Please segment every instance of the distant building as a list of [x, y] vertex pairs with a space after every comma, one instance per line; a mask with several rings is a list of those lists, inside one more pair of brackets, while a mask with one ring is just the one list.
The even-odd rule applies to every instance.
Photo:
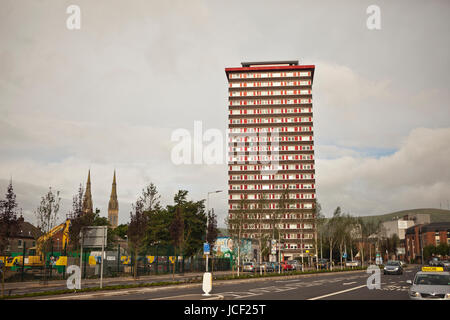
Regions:
[[9, 244], [6, 249], [6, 255], [19, 254], [23, 254], [24, 246], [26, 250], [27, 250], [36, 245], [36, 239], [43, 234], [41, 231], [30, 223], [26, 222], [21, 218], [19, 225], [18, 232], [9, 239]]
[[[113, 178], [112, 187], [110, 198], [108, 205], [108, 221], [112, 228], [116, 228], [118, 225], [118, 220], [119, 206], [117, 197], [116, 170], [114, 170]], [[86, 214], [87, 213], [93, 213], [93, 204], [91, 190], [91, 186], [90, 171], [89, 169], [85, 192], [84, 194], [82, 206], [82, 212]]]
[[114, 174], [113, 178], [112, 189], [110, 198], [108, 206], [108, 220], [112, 228], [116, 228], [118, 225], [118, 209], [119, 211], [118, 204], [117, 196], [116, 183], [116, 174], [114, 169]]
[[89, 169], [88, 175], [88, 179], [86, 184], [86, 188], [83, 200], [82, 209], [83, 212], [86, 213], [93, 213], [93, 205], [91, 191], [90, 171]]
[[405, 233], [407, 229], [415, 225], [424, 224], [429, 224], [431, 220], [429, 214], [414, 214], [412, 215], [406, 215], [400, 218], [398, 217], [391, 221], [387, 221], [382, 223], [382, 236], [386, 238], [390, 238], [395, 234], [399, 237], [400, 241], [405, 239]]
[[422, 248], [430, 245], [437, 246], [440, 244], [445, 243], [450, 245], [450, 222], [436, 222], [434, 223], [416, 225], [411, 227], [406, 230], [405, 237], [406, 259], [411, 260], [422, 259]]

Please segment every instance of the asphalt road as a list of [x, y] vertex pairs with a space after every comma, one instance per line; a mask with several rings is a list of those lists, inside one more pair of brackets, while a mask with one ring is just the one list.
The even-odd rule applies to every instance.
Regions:
[[147, 300], [202, 300], [206, 299], [229, 300], [350, 300], [409, 300], [408, 293], [409, 286], [405, 281], [413, 278], [419, 268], [408, 269], [401, 275], [383, 275], [381, 270], [381, 288], [369, 290], [367, 286], [367, 281], [370, 275], [364, 271], [308, 275], [303, 275], [296, 278], [279, 278], [224, 281], [214, 282], [210, 298], [202, 296], [201, 284], [192, 284], [169, 287], [124, 289], [115, 291], [73, 294], [48, 297], [39, 297], [35, 299], [44, 300], [62, 299], [67, 300]]

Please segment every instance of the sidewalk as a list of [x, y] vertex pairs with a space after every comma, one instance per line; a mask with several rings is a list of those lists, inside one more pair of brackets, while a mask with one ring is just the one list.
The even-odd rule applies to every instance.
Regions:
[[[5, 283], [5, 294], [17, 294], [17, 291], [26, 291], [30, 292], [37, 291], [42, 291], [43, 288], [46, 291], [61, 289], [66, 288], [67, 280], [50, 280], [45, 284], [40, 281], [17, 282], [11, 283]], [[155, 275], [141, 276], [135, 280], [132, 276], [108, 278], [103, 278], [103, 286], [114, 285], [141, 284], [139, 283], [150, 283], [168, 281], [172, 281], [173, 277], [172, 274], [164, 274], [160, 275]], [[196, 272], [194, 273], [175, 274], [174, 279], [176, 281], [202, 279], [203, 275], [203, 272]], [[83, 279], [81, 284], [82, 288], [90, 287], [99, 285], [101, 279], [97, 278], [98, 279]], [[213, 273], [216, 275], [224, 275], [231, 274], [233, 271], [218, 271]], [[40, 290], [32, 290], [34, 289], [42, 289]]]

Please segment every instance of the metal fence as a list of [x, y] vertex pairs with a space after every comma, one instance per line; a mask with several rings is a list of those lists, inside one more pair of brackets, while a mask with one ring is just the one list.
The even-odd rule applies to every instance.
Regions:
[[[175, 256], [173, 248], [169, 246], [160, 246], [147, 249], [135, 258], [133, 254], [128, 253], [119, 247], [114, 250], [105, 251], [105, 256], [103, 268], [103, 277], [110, 277], [133, 276], [143, 276], [174, 273], [181, 274], [195, 272], [204, 272], [206, 260], [203, 256], [186, 257], [180, 256]], [[66, 269], [69, 265], [80, 265], [80, 256], [79, 252], [70, 252], [66, 254], [63, 252], [49, 252], [45, 260], [45, 265], [35, 266], [28, 265], [28, 257], [17, 256], [19, 262], [6, 268], [5, 277], [5, 282], [32, 281], [37, 280], [43, 282], [67, 278]], [[101, 268], [100, 257], [101, 255], [99, 251], [83, 251], [82, 264], [82, 278], [86, 279], [93, 278], [99, 278]], [[227, 271], [231, 270], [231, 263], [230, 259], [224, 258], [210, 258], [208, 262], [208, 270], [221, 271]], [[67, 257], [67, 262], [63, 265], [58, 265], [60, 257]]]

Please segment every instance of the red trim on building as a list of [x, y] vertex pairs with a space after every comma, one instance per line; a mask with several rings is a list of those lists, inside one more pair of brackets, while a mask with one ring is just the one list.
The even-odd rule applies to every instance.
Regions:
[[228, 73], [231, 72], [240, 72], [251, 71], [255, 71], [274, 70], [272, 71], [281, 70], [312, 70], [311, 75], [311, 79], [315, 78], [314, 77], [315, 65], [309, 65], [287, 66], [278, 66], [274, 65], [276, 66], [253, 67], [237, 67], [225, 68], [225, 70], [228, 80], [229, 78]]

